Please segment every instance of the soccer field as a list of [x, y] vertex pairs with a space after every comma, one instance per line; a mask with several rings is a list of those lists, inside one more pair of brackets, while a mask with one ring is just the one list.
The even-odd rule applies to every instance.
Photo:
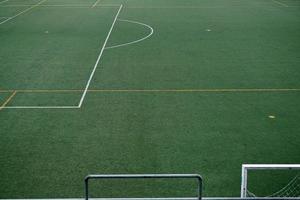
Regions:
[[[300, 163], [300, 0], [0, 0], [0, 198], [74, 198], [83, 197], [83, 179], [88, 174], [143, 173], [197, 173], [203, 177], [204, 184], [203, 195], [207, 197], [216, 196], [240, 196], [241, 165], [245, 163]], [[167, 187], [159, 187], [151, 184], [144, 187], [139, 184], [127, 181], [120, 183], [108, 182], [97, 195], [116, 196], [120, 195], [137, 196], [149, 195], [149, 189], [165, 195], [193, 194], [194, 189], [187, 184], [183, 186], [160, 183]], [[253, 190], [262, 195], [267, 195], [285, 186], [289, 178], [283, 177], [271, 184], [253, 186]], [[257, 177], [253, 182], [259, 182], [261, 178]]]

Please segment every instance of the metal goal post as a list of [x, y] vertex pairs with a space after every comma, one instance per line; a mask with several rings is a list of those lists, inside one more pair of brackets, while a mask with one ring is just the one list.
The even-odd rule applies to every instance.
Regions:
[[85, 177], [85, 200], [88, 200], [89, 198], [89, 180], [92, 179], [179, 179], [177, 178], [184, 179], [196, 179], [198, 183], [198, 190], [197, 199], [200, 200], [202, 199], [202, 178], [200, 175], [196, 174], [102, 174], [98, 175], [89, 175]]

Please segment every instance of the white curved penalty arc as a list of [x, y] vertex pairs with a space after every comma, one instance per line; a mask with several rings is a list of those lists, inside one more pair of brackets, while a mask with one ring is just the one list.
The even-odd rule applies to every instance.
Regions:
[[104, 48], [107, 49], [111, 49], [115, 48], [129, 45], [137, 43], [147, 39], [148, 38], [154, 33], [154, 31], [152, 27], [146, 24], [139, 22], [131, 20], [119, 19], [117, 20], [120, 21], [132, 23], [144, 26], [150, 29], [150, 31], [148, 35], [144, 37], [134, 41], [122, 44], [112, 46]]

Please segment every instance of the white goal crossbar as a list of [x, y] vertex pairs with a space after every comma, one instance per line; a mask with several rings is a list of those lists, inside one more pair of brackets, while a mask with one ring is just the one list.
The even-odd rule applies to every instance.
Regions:
[[241, 184], [241, 198], [246, 198], [247, 196], [247, 184], [248, 170], [299, 170], [300, 168], [300, 164], [244, 164], [242, 165]]

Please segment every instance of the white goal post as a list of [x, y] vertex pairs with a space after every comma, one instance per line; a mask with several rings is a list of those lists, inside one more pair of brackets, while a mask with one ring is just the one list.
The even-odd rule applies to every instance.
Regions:
[[244, 164], [242, 165], [241, 184], [241, 198], [246, 198], [247, 196], [247, 185], [248, 171], [251, 170], [300, 170], [300, 164]]

